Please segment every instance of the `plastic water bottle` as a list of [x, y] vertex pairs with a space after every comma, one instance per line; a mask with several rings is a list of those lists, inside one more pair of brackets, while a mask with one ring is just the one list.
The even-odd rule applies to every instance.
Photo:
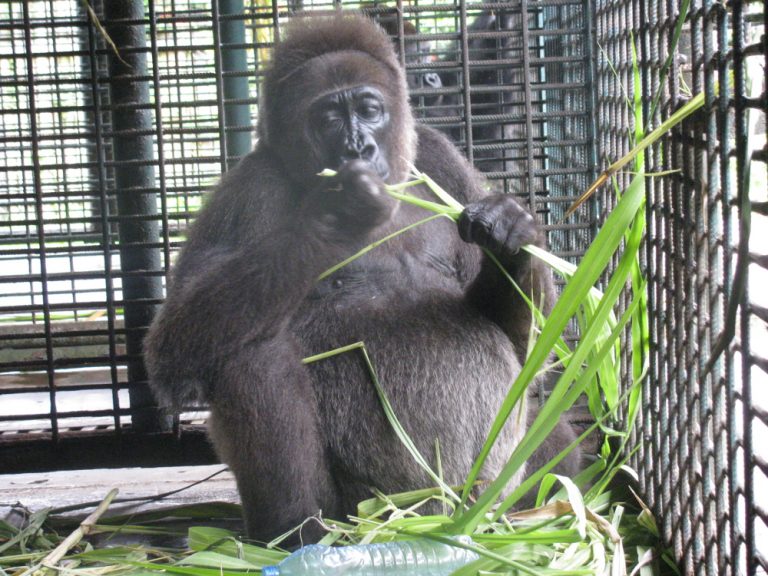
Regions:
[[[308, 545], [296, 551], [275, 566], [267, 566], [262, 569], [262, 576], [335, 576], [339, 575], [362, 576], [448, 576], [457, 569], [479, 558], [475, 552], [431, 540], [419, 540], [333, 547], [321, 545]], [[473, 544], [469, 536], [459, 536], [454, 539], [461, 544]]]

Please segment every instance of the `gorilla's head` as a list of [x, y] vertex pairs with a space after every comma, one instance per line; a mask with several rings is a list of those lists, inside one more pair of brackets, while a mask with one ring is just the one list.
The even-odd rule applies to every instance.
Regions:
[[390, 40], [378, 26], [362, 16], [300, 17], [301, 22], [287, 26], [284, 41], [276, 47], [272, 65], [266, 76], [264, 87], [265, 100], [260, 118], [259, 133], [261, 142], [274, 148], [285, 163], [287, 171], [300, 183], [310, 182], [323, 168], [336, 169], [349, 160], [361, 159], [370, 163], [372, 168], [388, 183], [404, 180], [415, 157], [416, 138], [405, 76], [395, 54]]
[[[405, 62], [409, 70], [406, 75], [408, 88], [411, 95], [411, 102], [414, 108], [422, 106], [428, 109], [442, 104], [443, 96], [439, 94], [424, 96], [414, 96], [415, 91], [423, 89], [443, 89], [442, 79], [438, 73], [429, 69], [425, 70], [421, 68], [435, 59], [434, 53], [436, 48], [433, 42], [417, 39], [419, 32], [415, 25], [409, 21], [402, 21], [402, 36]], [[372, 16], [390, 37], [397, 38], [400, 34], [399, 19], [391, 14], [378, 17]]]

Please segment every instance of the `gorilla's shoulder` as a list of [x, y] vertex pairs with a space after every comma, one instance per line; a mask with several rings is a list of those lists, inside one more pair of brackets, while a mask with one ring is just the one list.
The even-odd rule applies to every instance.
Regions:
[[418, 139], [418, 154], [417, 159], [428, 151], [436, 147], [441, 148], [449, 148], [455, 151], [455, 147], [445, 134], [434, 128], [424, 124], [416, 123], [416, 131]]
[[418, 144], [415, 165], [422, 172], [428, 175], [458, 200], [464, 202], [485, 195], [483, 191], [484, 178], [478, 171], [474, 169], [466, 158], [446, 136], [434, 128], [421, 124], [417, 124], [416, 130], [418, 137]]
[[416, 164], [422, 171], [426, 171], [428, 167], [432, 168], [453, 166], [458, 170], [467, 170], [469, 165], [466, 159], [445, 134], [432, 127], [417, 123], [416, 129], [418, 141]]
[[204, 244], [239, 243], [243, 238], [260, 230], [265, 233], [272, 228], [270, 214], [282, 213], [292, 197], [290, 184], [281, 170], [281, 164], [272, 150], [267, 147], [258, 146], [247, 155], [234, 167], [224, 174], [219, 183], [207, 196], [190, 232], [189, 242], [195, 244], [199, 242]]
[[259, 143], [250, 153], [243, 157], [239, 163], [224, 175], [218, 187], [218, 191], [241, 191], [244, 187], [252, 191], [255, 186], [272, 189], [277, 186], [286, 186], [285, 176], [286, 172], [278, 156], [271, 147]]

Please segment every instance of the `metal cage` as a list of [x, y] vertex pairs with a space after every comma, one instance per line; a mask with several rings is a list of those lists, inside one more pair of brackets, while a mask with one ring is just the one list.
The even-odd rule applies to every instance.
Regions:
[[[363, 10], [389, 31], [410, 74], [439, 73], [443, 87], [420, 86], [411, 93], [418, 118], [447, 132], [494, 186], [527, 200], [547, 230], [552, 251], [577, 263], [615, 197], [605, 188], [565, 221], [565, 211], [606, 165], [628, 151], [633, 120], [627, 102], [639, 77], [645, 114], [652, 128], [684, 103], [689, 93], [706, 93], [706, 107], [646, 153], [648, 180], [648, 236], [643, 260], [648, 275], [652, 346], [642, 412], [632, 443], [641, 492], [657, 514], [664, 536], [687, 573], [766, 574], [768, 531], [768, 456], [760, 441], [768, 439], [768, 301], [759, 288], [768, 277], [768, 205], [765, 71], [768, 61], [765, 0], [691, 0], [677, 52], [668, 54], [684, 0], [514, 0], [495, 2], [401, 0], [390, 2], [343, 2], [343, 9]], [[91, 466], [204, 462], [214, 458], [201, 432], [205, 414], [194, 407], [169, 422], [157, 412], [148, 393], [141, 355], [141, 337], [163, 297], [168, 270], [205, 191], [252, 147], [259, 106], [259, 82], [283, 23], [299, 10], [337, 9], [341, 1], [287, 0], [0, 0], [0, 470], [4, 472]]]

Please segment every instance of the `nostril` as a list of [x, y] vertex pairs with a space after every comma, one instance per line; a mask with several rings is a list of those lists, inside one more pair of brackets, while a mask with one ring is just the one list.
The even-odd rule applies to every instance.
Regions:
[[346, 149], [341, 155], [342, 162], [346, 162], [357, 159], [361, 158], [361, 154], [355, 149]]
[[360, 158], [370, 161], [375, 157], [377, 150], [376, 145], [372, 144], [368, 144], [363, 147], [360, 153]]

